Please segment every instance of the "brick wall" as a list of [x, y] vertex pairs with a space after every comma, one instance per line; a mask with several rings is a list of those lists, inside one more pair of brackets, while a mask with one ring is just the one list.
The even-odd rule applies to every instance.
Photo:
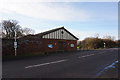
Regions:
[[[40, 37], [34, 36], [28, 36], [21, 38], [17, 40], [18, 44], [17, 51], [17, 55], [24, 54], [31, 54], [31, 53], [33, 54], [41, 52], [50, 52], [59, 51], [59, 46], [60, 48], [59, 42], [62, 42], [61, 46], [63, 50], [68, 51], [72, 50], [76, 50], [77, 48], [77, 41], [73, 40], [61, 40], [57, 39], [59, 40], [51, 39], [41, 39]], [[14, 44], [14, 39], [2, 39], [2, 52], [3, 56], [10, 55], [14, 55], [14, 49], [13, 42]], [[53, 46], [51, 49], [50, 47], [49, 49], [48, 44], [52, 44]], [[71, 44], [74, 44], [74, 47], [71, 47]]]

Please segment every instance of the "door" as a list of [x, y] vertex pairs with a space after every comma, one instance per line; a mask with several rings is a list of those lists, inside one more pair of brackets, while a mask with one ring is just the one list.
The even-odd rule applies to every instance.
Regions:
[[64, 50], [63, 46], [64, 42], [60, 41], [58, 43], [58, 49], [59, 51], [63, 51]]

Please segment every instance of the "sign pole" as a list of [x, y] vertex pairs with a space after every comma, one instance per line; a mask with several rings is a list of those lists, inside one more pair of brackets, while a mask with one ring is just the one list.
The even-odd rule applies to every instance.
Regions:
[[16, 50], [17, 46], [16, 35], [16, 28], [14, 31], [15, 33], [15, 35], [14, 40], [15, 38], [14, 44], [15, 52], [15, 56], [17, 56]]
[[106, 47], [105, 43], [106, 44], [104, 41], [104, 48]]

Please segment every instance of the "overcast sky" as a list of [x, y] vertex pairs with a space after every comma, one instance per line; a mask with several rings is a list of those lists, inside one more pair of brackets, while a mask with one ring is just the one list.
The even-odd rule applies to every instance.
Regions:
[[102, 37], [108, 35], [115, 36], [117, 40], [118, 38], [118, 2], [67, 2], [69, 1], [63, 2], [41, 2], [38, 0], [2, 0], [0, 8], [0, 20], [4, 20], [13, 19], [18, 21], [19, 23], [23, 28], [26, 27], [34, 29], [36, 33], [39, 33], [47, 30], [56, 28], [64, 26], [67, 29], [71, 32], [81, 40], [82, 40], [87, 37], [93, 37], [97, 34], [99, 34], [101, 38]]

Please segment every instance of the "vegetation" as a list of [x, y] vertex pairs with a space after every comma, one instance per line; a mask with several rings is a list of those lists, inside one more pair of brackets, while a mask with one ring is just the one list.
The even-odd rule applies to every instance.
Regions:
[[[107, 48], [120, 47], [120, 40], [115, 41], [114, 38], [115, 37], [108, 36], [104, 36], [103, 40], [102, 38], [99, 38], [99, 34], [96, 34], [95, 37], [91, 37], [87, 38], [82, 41], [81, 40], [78, 44], [78, 47], [76, 48], [84, 49], [88, 49], [86, 50], [90, 49], [94, 49]], [[0, 37], [10, 39], [14, 39], [15, 34], [15, 30], [17, 34], [17, 38], [19, 38], [26, 35], [33, 34], [34, 34], [34, 30], [33, 30], [29, 28], [22, 28], [18, 23], [18, 21], [14, 20], [2, 20], [4, 21], [0, 22], [0, 26], [2, 27], [2, 30], [0, 30]]]
[[80, 41], [78, 45], [80, 48], [81, 49], [88, 49], [86, 50], [91, 49], [98, 49], [107, 48], [111, 48], [118, 47], [119, 44], [120, 46], [120, 40], [115, 41], [110, 38], [106, 38], [104, 39], [96, 37], [97, 38], [87, 38], [82, 41]]
[[17, 34], [17, 38], [27, 35], [35, 33], [33, 32], [35, 31], [29, 28], [25, 28], [23, 29], [18, 23], [18, 21], [14, 20], [4, 20], [0, 23], [0, 27], [2, 27], [2, 30], [0, 30], [1, 31], [0, 34], [1, 32], [0, 36], [3, 38], [13, 39], [15, 35], [15, 30]]

